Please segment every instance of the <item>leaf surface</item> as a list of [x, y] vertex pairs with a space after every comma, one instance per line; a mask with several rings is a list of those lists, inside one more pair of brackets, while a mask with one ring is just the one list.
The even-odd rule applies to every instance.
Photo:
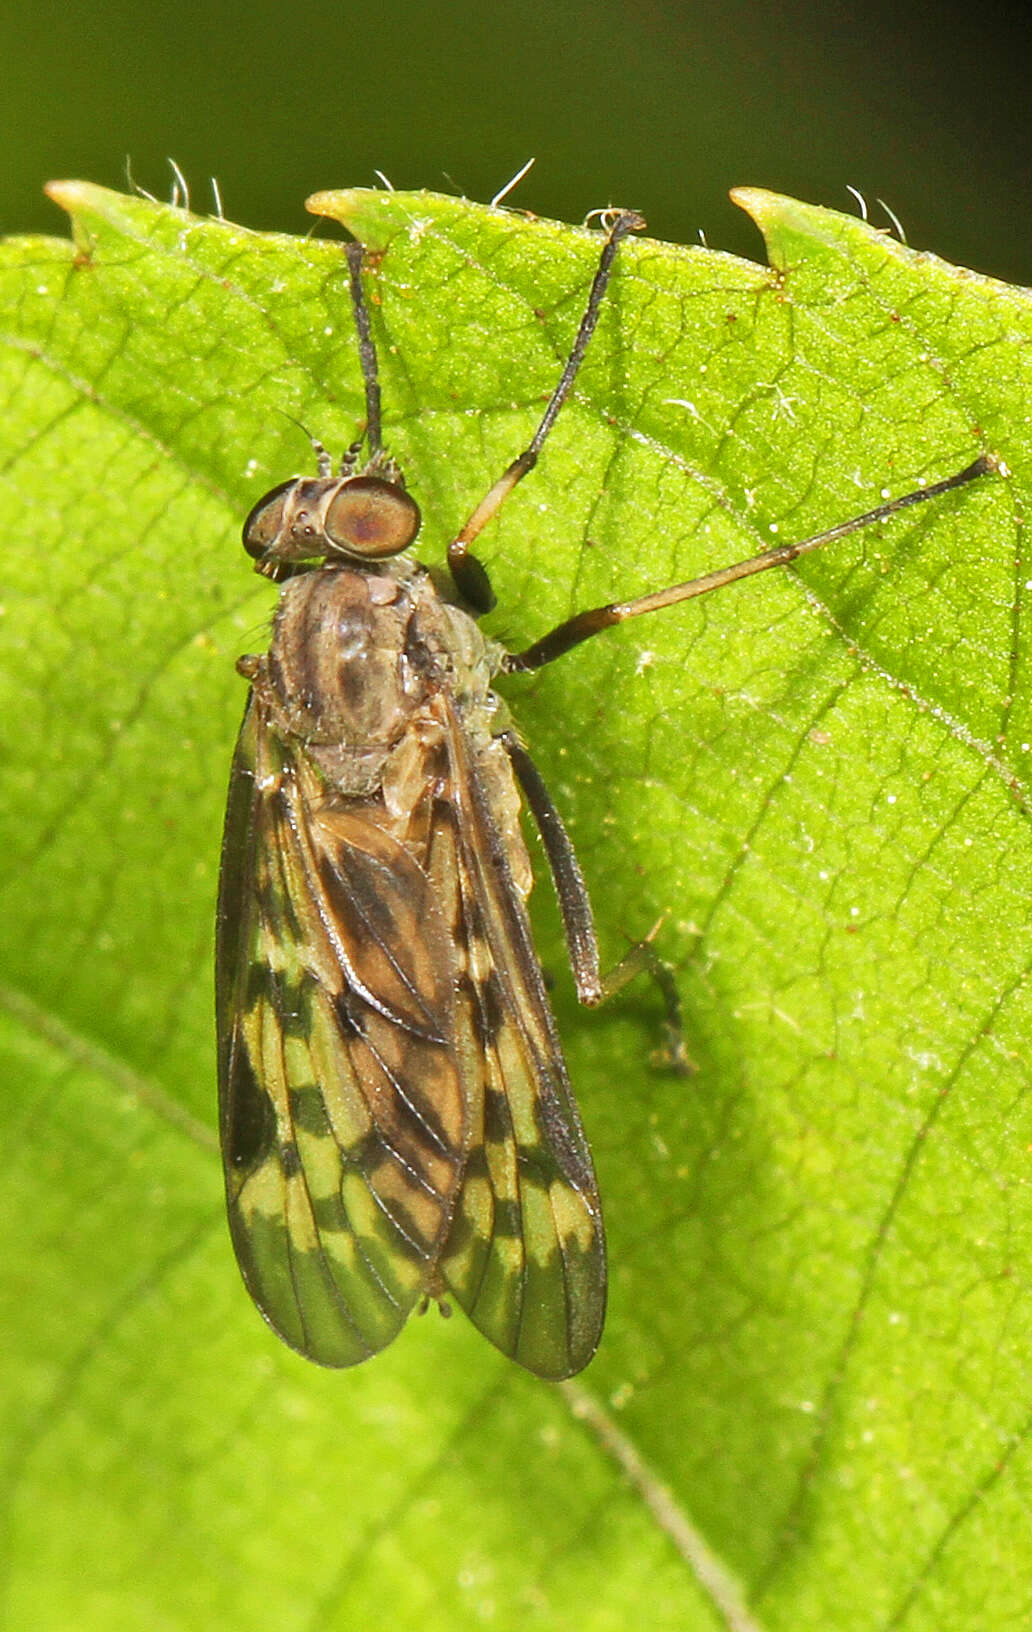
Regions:
[[[689, 1083], [650, 1068], [660, 1008], [646, 985], [594, 1015], [577, 1011], [544, 878], [534, 908], [606, 1208], [613, 1287], [604, 1345], [584, 1378], [560, 1392], [509, 1366], [460, 1319], [415, 1321], [374, 1364], [323, 1374], [283, 1349], [254, 1316], [231, 1260], [214, 1139], [211, 929], [224, 781], [244, 695], [234, 658], [264, 647], [273, 594], [249, 573], [238, 528], [256, 498], [312, 459], [292, 414], [332, 449], [352, 442], [363, 413], [344, 260], [336, 242], [268, 237], [80, 184], [62, 185], [76, 240], [9, 239], [0, 256], [5, 641], [0, 686], [4, 1055], [3, 1329], [7, 1624], [47, 1629], [452, 1627], [961, 1629], [1019, 1623], [1029, 1614], [1030, 1014], [1029, 644], [1025, 639], [1030, 297], [911, 251], [853, 220], [754, 191], [739, 196], [765, 231], [772, 268], [642, 240], [627, 244], [582, 375], [535, 472], [480, 541], [500, 602], [486, 627], [517, 648], [577, 608], [661, 586], [838, 522], [993, 450], [1009, 470], [779, 572], [604, 636], [505, 692], [573, 833], [610, 960], [667, 913], [659, 944], [676, 968], [697, 1075]], [[370, 275], [389, 443], [425, 513], [419, 555], [430, 563], [534, 428], [575, 332], [598, 253], [598, 236], [434, 196], [349, 192], [320, 199], [376, 252]]]

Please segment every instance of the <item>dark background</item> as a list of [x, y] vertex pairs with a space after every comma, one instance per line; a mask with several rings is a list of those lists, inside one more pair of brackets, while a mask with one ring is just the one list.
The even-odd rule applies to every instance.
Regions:
[[732, 184], [761, 185], [845, 210], [855, 210], [847, 182], [866, 194], [876, 224], [885, 223], [875, 199], [890, 203], [912, 244], [1004, 278], [1032, 284], [1030, 58], [1025, 9], [1006, 4], [910, 7], [866, 0], [850, 5], [805, 0], [556, 0], [550, 4], [381, 0], [380, 4], [243, 0], [92, 0], [60, 5], [29, 0], [0, 16], [1, 106], [0, 230], [67, 230], [61, 216], [39, 194], [45, 179], [75, 177], [125, 187], [127, 155], [137, 183], [164, 199], [170, 196], [169, 154], [191, 184], [193, 208], [212, 210], [209, 176], [217, 176], [227, 217], [253, 227], [309, 231], [302, 199], [317, 188], [374, 183], [378, 168], [399, 188], [425, 186], [487, 201], [531, 155], [538, 163], [512, 200], [522, 207], [574, 221], [609, 201], [639, 207], [656, 236], [690, 243], [702, 228], [710, 245], [762, 258], [756, 230], [726, 200]]

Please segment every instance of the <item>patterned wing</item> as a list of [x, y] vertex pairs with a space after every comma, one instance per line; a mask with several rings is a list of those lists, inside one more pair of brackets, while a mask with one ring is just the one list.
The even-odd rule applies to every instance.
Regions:
[[478, 1328], [505, 1353], [538, 1375], [555, 1379], [571, 1375], [585, 1366], [597, 1347], [605, 1314], [606, 1276], [603, 1224], [594, 1172], [550, 1010], [524, 904], [506, 855], [505, 831], [516, 818], [509, 766], [500, 745], [493, 745], [474, 762], [464, 733], [450, 711], [445, 730], [450, 761], [451, 835], [457, 857], [461, 920], [454, 940], [466, 962], [460, 969], [460, 1036], [473, 1039], [465, 1051], [479, 1060], [483, 1094], [482, 1139], [473, 1135], [456, 1217], [441, 1260], [441, 1277]]
[[427, 874], [376, 818], [371, 802], [329, 800], [305, 756], [291, 753], [270, 729], [259, 697], [252, 694], [235, 753], [225, 831], [218, 917], [217, 990], [221, 1129], [231, 1233], [245, 1282], [263, 1315], [286, 1342], [319, 1363], [341, 1367], [361, 1361], [391, 1341], [415, 1303], [436, 1285], [436, 1267], [453, 1215], [470, 1136], [470, 1109], [456, 1053], [456, 971], [449, 930]]

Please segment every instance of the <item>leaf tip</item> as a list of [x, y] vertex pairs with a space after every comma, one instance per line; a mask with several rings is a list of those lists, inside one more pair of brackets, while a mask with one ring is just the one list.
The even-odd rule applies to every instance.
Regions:
[[85, 207], [90, 197], [96, 190], [91, 184], [72, 180], [56, 180], [46, 183], [43, 190], [47, 196], [68, 214], [73, 215], [79, 210]]
[[410, 197], [381, 189], [361, 188], [322, 190], [306, 198], [306, 208], [311, 214], [336, 220], [369, 249], [378, 251], [386, 248], [391, 237], [406, 220], [406, 204]]
[[362, 202], [369, 190], [357, 188], [321, 190], [311, 195], [305, 200], [305, 208], [314, 215], [334, 219], [347, 226], [352, 218], [360, 211]]
[[735, 187], [730, 190], [729, 196], [733, 202], [752, 218], [762, 232], [764, 223], [771, 215], [778, 201], [779, 196], [765, 189], [752, 187]]
[[71, 237], [77, 248], [80, 264], [91, 257], [91, 245], [90, 234], [81, 218], [96, 210], [98, 198], [107, 191], [91, 183], [71, 180], [46, 182], [43, 192], [71, 218]]

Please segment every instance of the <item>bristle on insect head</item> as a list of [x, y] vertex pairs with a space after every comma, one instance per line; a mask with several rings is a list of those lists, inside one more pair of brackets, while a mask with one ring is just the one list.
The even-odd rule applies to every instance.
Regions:
[[[285, 410], [279, 410], [282, 416], [299, 429], [311, 445], [316, 457], [318, 475], [322, 478], [329, 478], [333, 471], [333, 461], [325, 445], [308, 428], [303, 422]], [[351, 451], [350, 448], [344, 457], [345, 461]], [[356, 446], [361, 447], [361, 439]]]

